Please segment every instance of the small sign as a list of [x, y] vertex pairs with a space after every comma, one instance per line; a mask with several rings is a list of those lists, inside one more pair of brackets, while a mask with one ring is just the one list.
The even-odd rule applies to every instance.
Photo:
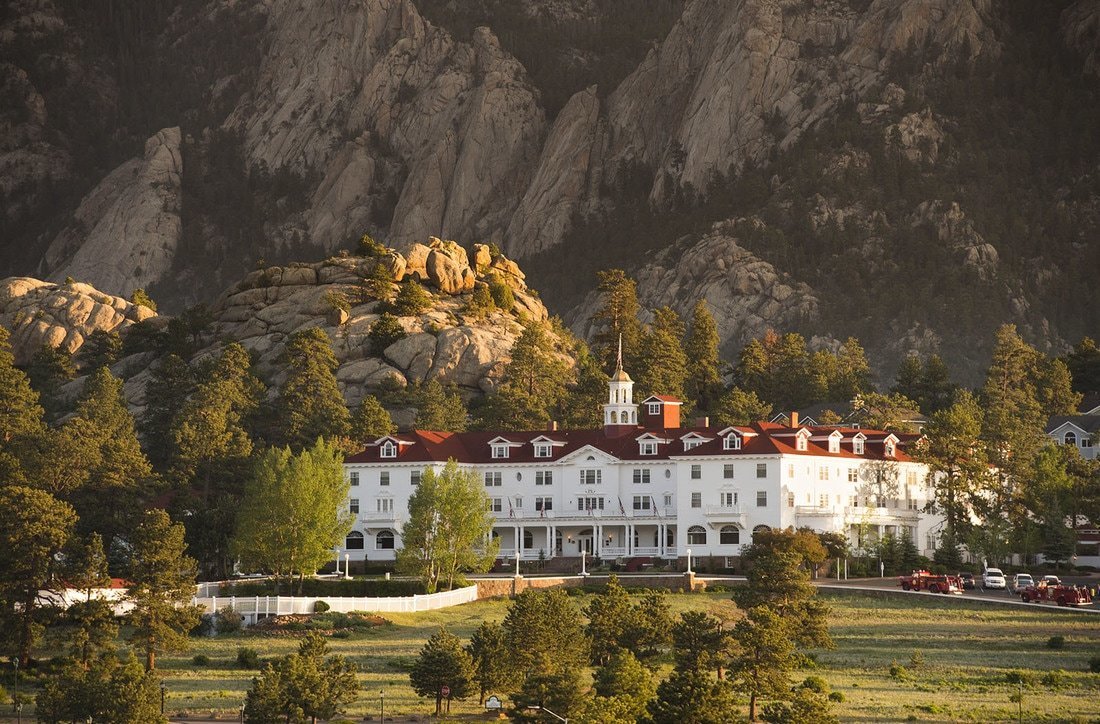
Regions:
[[443, 686], [441, 689], [441, 695], [445, 698], [449, 697], [451, 692], [450, 693], [450, 688], [447, 686]]
[[491, 710], [498, 710], [502, 709], [502, 701], [496, 696], [492, 694], [487, 700], [485, 704], [486, 709]]

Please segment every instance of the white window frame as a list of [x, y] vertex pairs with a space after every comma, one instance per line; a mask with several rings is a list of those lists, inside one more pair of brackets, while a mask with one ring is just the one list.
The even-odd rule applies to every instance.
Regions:
[[358, 515], [360, 511], [360, 500], [357, 498], [349, 498], [349, 513], [353, 515]]
[[645, 456], [652, 456], [658, 454], [658, 443], [653, 440], [644, 440], [639, 442], [639, 454]]
[[691, 508], [702, 508], [702, 492], [691, 492], [690, 505]]
[[553, 470], [538, 470], [535, 474], [535, 482], [536, 486], [553, 486]]
[[723, 479], [728, 480], [733, 480], [735, 477], [735, 471], [733, 463], [725, 463], [723, 466]]
[[397, 458], [397, 450], [398, 446], [391, 440], [387, 440], [380, 445], [379, 457], [385, 459]]
[[739, 435], [732, 433], [723, 438], [723, 450], [741, 450], [741, 439]]
[[651, 470], [647, 468], [633, 468], [632, 478], [633, 484], [649, 484], [651, 481]]
[[498, 497], [489, 498], [488, 507], [489, 512], [495, 512], [497, 513], [502, 512], [503, 506], [503, 499]]
[[534, 456], [537, 458], [547, 458], [552, 457], [553, 446], [548, 443], [536, 443], [534, 446]]
[[692, 464], [690, 468], [690, 479], [695, 480], [701, 480], [702, 476], [701, 471], [701, 464]]
[[767, 479], [767, 463], [757, 463], [756, 470], [756, 479]]
[[598, 485], [602, 483], [602, 469], [596, 468], [591, 468], [587, 469], [583, 469], [579, 470], [580, 480], [581, 485]]
[[756, 493], [756, 507], [767, 507], [768, 503], [768, 494], [766, 490], [760, 491], [758, 490]]
[[389, 471], [379, 471], [379, 485], [383, 487], [388, 487], [390, 484], [390, 475]]
[[349, 485], [352, 487], [357, 487], [359, 484], [359, 471], [350, 471], [349, 474]]
[[493, 444], [491, 447], [491, 455], [492, 459], [509, 459], [509, 445], [505, 444]]
[[657, 415], [661, 414], [661, 410], [662, 404], [659, 402], [648, 402], [647, 405], [647, 415]]
[[486, 471], [484, 474], [484, 479], [485, 487], [501, 487], [502, 483], [502, 475], [500, 471]]
[[652, 503], [649, 495], [634, 495], [632, 502], [633, 510], [638, 511], [648, 511], [652, 509]]

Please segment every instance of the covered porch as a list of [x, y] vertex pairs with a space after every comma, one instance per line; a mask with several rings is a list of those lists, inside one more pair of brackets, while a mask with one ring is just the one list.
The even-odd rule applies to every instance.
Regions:
[[563, 522], [499, 524], [493, 528], [493, 537], [499, 541], [498, 559], [514, 560], [518, 549], [521, 560], [545, 560], [557, 557], [579, 557], [584, 553], [587, 557], [609, 559], [643, 557], [676, 558], [676, 525], [671, 523], [597, 522], [564, 523]]

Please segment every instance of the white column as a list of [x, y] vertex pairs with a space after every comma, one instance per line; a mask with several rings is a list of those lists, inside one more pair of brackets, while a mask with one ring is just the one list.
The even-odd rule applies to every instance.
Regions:
[[666, 523], [658, 523], [658, 548], [660, 557], [664, 557], [666, 550], [665, 548], [666, 544]]
[[546, 556], [548, 559], [553, 557], [553, 545], [554, 545], [552, 533], [552, 526], [546, 525], [545, 529], [546, 535], [546, 542], [545, 546], [546, 550]]
[[593, 529], [593, 544], [594, 548], [593, 553], [595, 557], [601, 557], [602, 539], [602, 526], [594, 524]]
[[633, 555], [633, 550], [634, 542], [633, 544], [635, 525], [633, 524], [627, 524], [626, 528], [627, 528], [626, 532], [627, 538], [626, 545], [627, 555]]

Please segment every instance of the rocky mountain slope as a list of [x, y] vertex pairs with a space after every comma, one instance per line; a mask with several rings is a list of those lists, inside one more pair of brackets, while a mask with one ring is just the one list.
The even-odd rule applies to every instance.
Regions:
[[14, 0], [0, 18], [0, 221], [9, 232], [0, 259], [7, 273], [83, 279], [115, 295], [149, 286], [170, 310], [209, 300], [256, 264], [329, 256], [367, 231], [403, 252], [430, 235], [497, 245], [525, 266], [553, 309], [584, 331], [595, 270], [617, 265], [637, 274], [644, 303], [687, 311], [699, 296], [712, 301], [728, 352], [764, 328], [798, 329], [821, 339], [860, 336], [884, 377], [908, 350], [937, 348], [967, 378], [981, 365], [982, 340], [999, 321], [1017, 322], [1035, 342], [1055, 350], [1096, 327], [1097, 290], [1081, 270], [1098, 261], [1100, 143], [1096, 127], [1100, 1], [1064, 0], [1039, 5], [969, 0], [556, 0], [552, 8], [536, 2], [412, 0], [337, 2], [155, 0], [137, 10], [101, 0]]
[[[257, 373], [275, 387], [285, 378], [283, 355], [288, 338], [299, 330], [320, 326], [333, 341], [333, 351], [339, 365], [336, 376], [347, 403], [354, 406], [369, 392], [396, 390], [432, 379], [455, 386], [468, 397], [492, 390], [499, 381], [524, 321], [546, 321], [547, 312], [515, 263], [479, 244], [471, 257], [456, 243], [432, 238], [428, 244], [412, 244], [405, 255], [392, 250], [379, 257], [342, 254], [317, 262], [268, 267], [252, 272], [224, 292], [203, 314], [201, 324], [191, 332], [190, 357], [197, 360], [216, 353], [226, 341], [238, 341], [252, 353]], [[95, 331], [120, 332], [125, 346], [128, 336], [164, 333], [170, 319], [147, 308], [105, 294], [86, 284], [73, 282], [59, 285], [28, 278], [0, 279], [0, 324], [13, 330], [12, 345], [18, 364], [26, 364], [44, 343], [78, 355], [82, 344]], [[372, 326], [389, 305], [378, 299], [371, 286], [380, 280], [378, 266], [392, 297], [404, 284], [419, 283], [430, 296], [424, 310], [409, 314], [393, 311], [405, 335], [379, 350], [369, 335]], [[134, 410], [143, 409], [145, 386], [158, 355], [153, 344], [140, 343], [111, 366], [114, 373], [126, 379], [124, 391]], [[476, 287], [492, 283], [506, 286], [514, 306], [474, 311], [469, 306]], [[75, 397], [83, 387], [79, 378], [62, 389], [62, 396]]]

